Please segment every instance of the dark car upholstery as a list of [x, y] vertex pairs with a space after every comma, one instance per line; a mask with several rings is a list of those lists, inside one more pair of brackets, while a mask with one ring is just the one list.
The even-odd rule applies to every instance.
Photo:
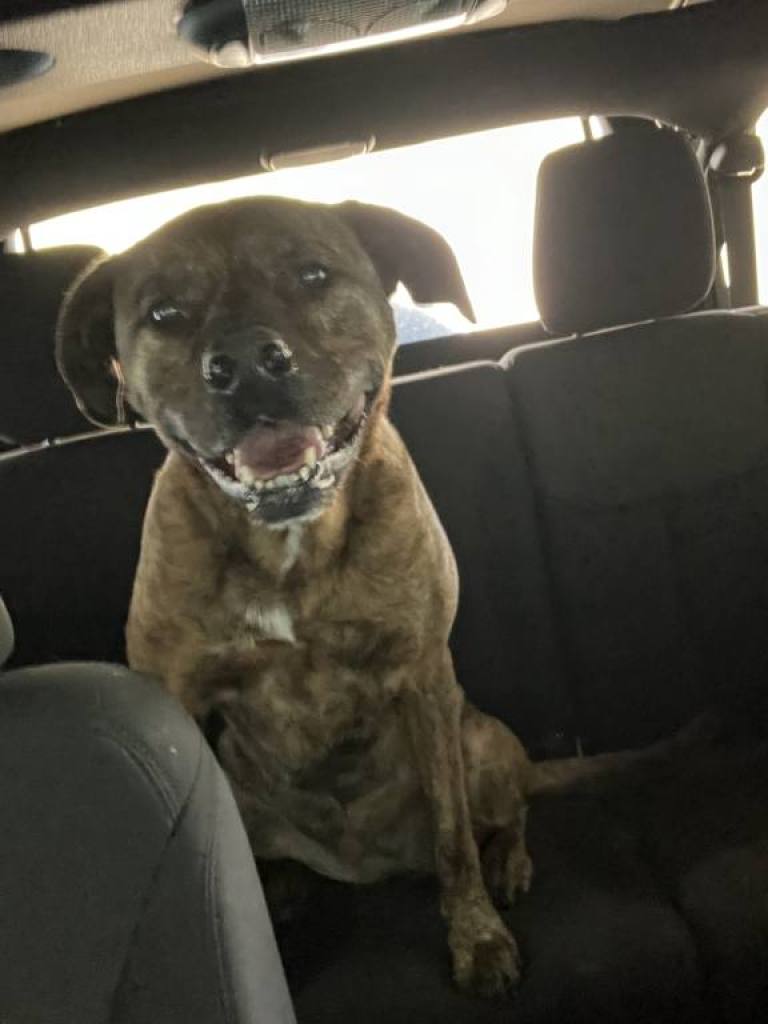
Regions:
[[120, 667], [90, 662], [29, 668], [0, 675], [0, 809], [4, 837], [0, 852], [3, 913], [0, 917], [0, 1003], [4, 1019], [42, 1024], [157, 1024], [247, 1024], [291, 1024], [295, 1019], [273, 933], [246, 836], [228, 784], [196, 726], [155, 682]]
[[11, 664], [17, 666], [72, 659], [125, 660], [123, 631], [140, 542], [143, 509], [149, 495], [154, 473], [162, 462], [164, 450], [152, 431], [142, 429], [126, 433], [106, 432], [24, 454], [10, 454], [0, 461], [0, 486], [6, 498], [2, 512], [4, 535], [8, 541], [0, 566], [0, 589], [17, 629], [16, 647]]
[[[599, 140], [551, 157], [540, 178], [536, 268], [543, 322], [570, 338], [520, 347], [499, 363], [478, 362], [398, 379], [391, 409], [455, 547], [462, 582], [460, 610], [452, 640], [460, 678], [472, 701], [506, 720], [538, 754], [639, 744], [666, 734], [714, 701], [723, 710], [759, 708], [766, 665], [768, 477], [766, 473], [768, 324], [760, 312], [690, 314], [709, 288], [714, 258], [710, 211], [698, 166], [684, 136], [660, 131], [657, 137]], [[718, 746], [715, 756], [675, 772], [535, 799], [530, 813], [530, 845], [538, 873], [531, 894], [511, 913], [528, 968], [517, 1002], [496, 1004], [459, 996], [450, 983], [435, 888], [431, 881], [405, 880], [358, 890], [321, 882], [307, 915], [279, 927], [278, 936], [299, 1019], [306, 1024], [345, 1020], [443, 1022], [711, 1021], [743, 1024], [766, 1013], [764, 851], [768, 830], [759, 796], [768, 777], [768, 758], [759, 734], [746, 747]], [[145, 498], [162, 451], [148, 431], [126, 431], [0, 460], [3, 536], [13, 541], [0, 566], [0, 588], [17, 623], [17, 666], [59, 657], [118, 657]], [[626, 237], [612, 226], [618, 211], [632, 202], [645, 211]], [[659, 164], [668, 169], [669, 196], [652, 175]], [[667, 246], [675, 252], [674, 275], [660, 256]], [[743, 729], [759, 720], [749, 713], [728, 727]]]
[[78, 410], [57, 371], [52, 355], [52, 341], [58, 312], [65, 292], [80, 272], [102, 253], [98, 248], [89, 246], [73, 246], [25, 254], [0, 253], [0, 307], [3, 311], [3, 324], [0, 339], [0, 450], [68, 436], [90, 430], [91, 426]]
[[634, 130], [559, 149], [544, 158], [539, 171], [533, 259], [536, 300], [542, 321], [553, 334], [567, 335], [687, 312], [702, 302], [714, 279], [714, 227], [706, 184], [693, 149], [682, 134], [669, 130]]
[[[765, 688], [768, 666], [768, 581], [762, 567], [768, 563], [768, 428], [765, 381], [768, 370], [768, 324], [758, 312], [714, 312], [669, 316], [697, 305], [711, 287], [714, 259], [711, 219], [698, 166], [683, 135], [668, 131], [603, 139], [551, 155], [542, 165], [535, 246], [539, 302], [544, 321], [576, 335], [585, 323], [604, 329], [566, 341], [522, 348], [506, 357], [507, 376], [519, 418], [547, 548], [563, 648], [579, 716], [579, 731], [586, 749], [636, 745], [670, 731], [712, 700], [753, 702]], [[543, 269], [548, 255], [556, 252], [557, 292]], [[617, 307], [636, 323], [608, 329]], [[668, 195], [661, 202], [658, 175], [666, 170]], [[606, 280], [607, 250], [614, 251], [611, 275]], [[621, 217], [629, 209], [642, 211], [642, 230], [635, 215]], [[613, 284], [623, 279], [618, 298]]]

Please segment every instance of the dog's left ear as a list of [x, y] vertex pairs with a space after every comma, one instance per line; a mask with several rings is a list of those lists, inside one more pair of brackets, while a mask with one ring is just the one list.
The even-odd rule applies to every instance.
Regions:
[[418, 221], [388, 208], [350, 201], [337, 205], [335, 211], [355, 233], [376, 268], [387, 296], [394, 292], [398, 282], [403, 282], [416, 303], [448, 302], [456, 306], [466, 318], [474, 322], [475, 316], [455, 255], [446, 241], [437, 231]]
[[56, 329], [56, 360], [60, 374], [72, 392], [79, 410], [97, 426], [110, 427], [135, 422], [136, 416], [124, 401], [122, 375], [115, 346], [113, 296], [115, 258], [102, 257], [88, 267], [75, 281], [66, 296], [60, 311]]

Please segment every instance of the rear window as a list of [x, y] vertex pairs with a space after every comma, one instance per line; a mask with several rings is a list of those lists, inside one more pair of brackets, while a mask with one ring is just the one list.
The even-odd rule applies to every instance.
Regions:
[[247, 195], [275, 195], [332, 203], [350, 199], [390, 206], [427, 223], [442, 233], [456, 252], [479, 322], [472, 326], [451, 306], [415, 307], [402, 287], [393, 298], [401, 342], [538, 320], [532, 280], [532, 243], [536, 177], [541, 160], [552, 151], [583, 139], [582, 124], [577, 117], [511, 126], [320, 164], [281, 170], [140, 197], [61, 216], [30, 226], [28, 238], [33, 249], [72, 244], [94, 244], [111, 253], [120, 252], [168, 220], [195, 206]]

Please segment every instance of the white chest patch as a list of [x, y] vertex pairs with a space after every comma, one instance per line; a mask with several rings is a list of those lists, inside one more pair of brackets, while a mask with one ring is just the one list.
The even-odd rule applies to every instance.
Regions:
[[298, 524], [287, 528], [283, 553], [283, 559], [280, 571], [281, 580], [292, 569], [297, 559], [300, 550], [303, 533], [303, 524]]
[[288, 609], [283, 604], [264, 605], [254, 600], [248, 606], [245, 613], [246, 624], [265, 638], [295, 644], [296, 640], [293, 628], [293, 623]]

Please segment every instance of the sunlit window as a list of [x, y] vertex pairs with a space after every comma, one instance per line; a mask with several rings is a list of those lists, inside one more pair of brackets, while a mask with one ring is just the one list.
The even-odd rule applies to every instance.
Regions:
[[[94, 244], [112, 253], [123, 250], [171, 218], [194, 206], [249, 195], [277, 195], [331, 203], [352, 199], [394, 207], [433, 226], [445, 236], [457, 254], [478, 319], [477, 329], [538, 319], [532, 284], [532, 239], [536, 178], [540, 162], [549, 152], [584, 138], [580, 121], [572, 118], [512, 126], [300, 168], [283, 170], [140, 197], [54, 218], [30, 227], [31, 242], [35, 249], [68, 244]], [[413, 319], [423, 336], [471, 329], [454, 308], [440, 305], [421, 311]], [[410, 298], [400, 290], [395, 305], [407, 306]]]

